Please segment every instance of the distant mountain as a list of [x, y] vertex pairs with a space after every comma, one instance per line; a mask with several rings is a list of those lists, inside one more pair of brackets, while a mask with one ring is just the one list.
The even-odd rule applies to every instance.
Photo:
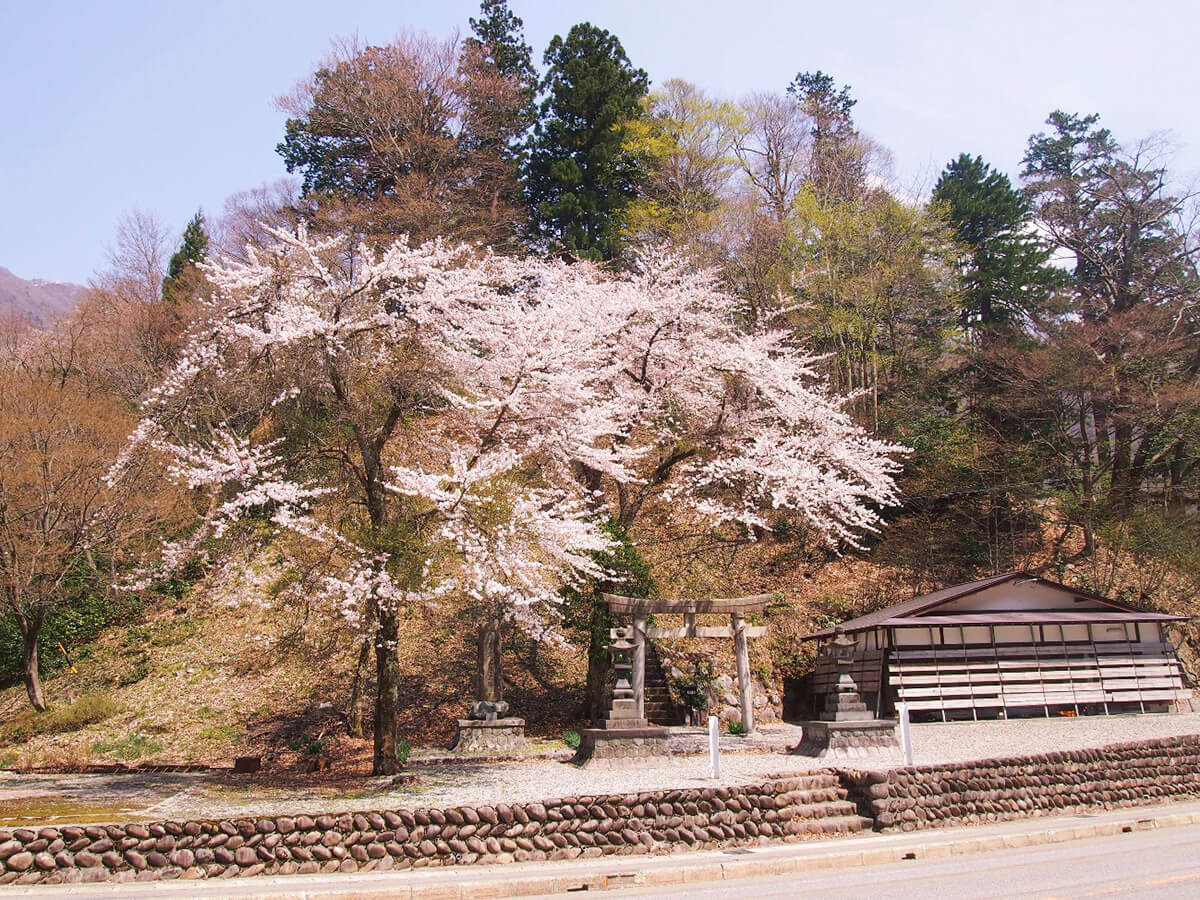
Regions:
[[15, 314], [42, 326], [47, 325], [55, 318], [68, 312], [76, 306], [86, 289], [80, 285], [63, 282], [52, 282], [39, 279], [24, 280], [0, 265], [0, 317]]

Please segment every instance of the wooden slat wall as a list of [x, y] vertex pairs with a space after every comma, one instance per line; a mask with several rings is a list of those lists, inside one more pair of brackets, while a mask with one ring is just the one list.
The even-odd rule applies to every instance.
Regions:
[[[881, 665], [883, 650], [866, 650], [855, 653], [850, 673], [861, 694], [874, 694], [879, 690]], [[823, 695], [835, 689], [838, 675], [835, 655], [824, 655], [818, 658], [812, 677], [812, 689], [814, 694]]]
[[889, 660], [889, 682], [899, 700], [907, 702], [910, 709], [941, 711], [964, 709], [988, 710], [1039, 707], [1076, 707], [1081, 704], [1133, 703], [1137, 704], [1169, 702], [1189, 697], [1173, 647], [1166, 643], [1122, 643], [1004, 645], [981, 648], [916, 648], [892, 651]]

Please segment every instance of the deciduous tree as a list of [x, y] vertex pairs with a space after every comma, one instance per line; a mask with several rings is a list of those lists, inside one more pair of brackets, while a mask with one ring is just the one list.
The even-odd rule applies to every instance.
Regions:
[[16, 623], [23, 643], [22, 671], [29, 702], [40, 712], [48, 707], [40, 676], [39, 639], [48, 620], [73, 600], [79, 580], [87, 581], [87, 589], [105, 593], [119, 571], [131, 562], [143, 537], [164, 523], [142, 467], [130, 465], [116, 478], [107, 478], [108, 469], [121, 451], [132, 417], [128, 406], [110, 385], [86, 372], [87, 320], [72, 318], [50, 333], [28, 331], [17, 341], [0, 340], [0, 614]]
[[1022, 359], [1016, 396], [1050, 453], [1055, 478], [1062, 479], [1075, 501], [1073, 519], [1084, 528], [1088, 549], [1092, 549], [1095, 524], [1109, 516], [1129, 513], [1150, 479], [1162, 479], [1168, 493], [1195, 467], [1195, 461], [1176, 467], [1171, 460], [1194, 457], [1196, 412], [1200, 409], [1200, 356], [1197, 351], [1198, 244], [1192, 227], [1193, 197], [1171, 190], [1160, 144], [1150, 141], [1122, 149], [1096, 117], [1055, 112], [1047, 119], [1052, 131], [1031, 137], [1025, 159], [1025, 187], [1039, 225], [1055, 249], [1072, 257], [1070, 283], [1060, 296], [1063, 305], [1038, 319], [1042, 340]]
[[699, 87], [678, 79], [671, 79], [646, 97], [647, 115], [628, 123], [628, 147], [640, 158], [645, 177], [639, 196], [631, 205], [627, 217], [629, 231], [637, 240], [666, 241], [693, 252], [701, 259], [716, 259], [719, 221], [725, 210], [737, 164], [732, 148], [740, 126], [740, 114], [733, 104], [710, 99]]
[[[336, 255], [344, 240], [280, 234], [278, 246], [248, 263], [210, 269], [220, 299], [171, 376], [151, 395], [133, 443], [167, 452], [180, 478], [211, 496], [210, 511], [192, 546], [248, 515], [267, 516], [277, 528], [324, 547], [323, 594], [347, 614], [374, 619], [377, 684], [375, 770], [394, 769], [399, 676], [395, 650], [405, 608], [464, 597], [484, 617], [503, 617], [537, 633], [552, 626], [561, 583], [602, 573], [594, 559], [609, 543], [600, 527], [608, 508], [623, 527], [632, 523], [652, 496], [688, 505], [715, 525], [766, 527], [770, 510], [792, 509], [831, 544], [853, 544], [878, 525], [880, 508], [894, 500], [895, 448], [863, 434], [817, 377], [810, 359], [782, 332], [741, 332], [730, 319], [732, 300], [686, 262], [659, 252], [642, 257], [635, 273], [616, 280], [591, 265], [509, 259], [465, 247], [395, 245], [379, 255], [362, 248], [350, 265]], [[168, 547], [175, 560], [191, 547]]]
[[325, 229], [347, 231], [385, 242], [405, 232], [418, 241], [442, 235], [505, 245], [520, 225], [521, 211], [510, 203], [517, 193], [515, 168], [506, 151], [507, 141], [519, 131], [521, 111], [528, 103], [528, 87], [521, 77], [501, 71], [478, 41], [465, 49], [456, 41], [409, 35], [382, 46], [364, 46], [352, 41], [342, 42], [314, 74], [278, 103], [289, 115], [284, 139], [277, 148], [289, 171], [303, 175], [302, 194], [315, 207], [309, 215]]

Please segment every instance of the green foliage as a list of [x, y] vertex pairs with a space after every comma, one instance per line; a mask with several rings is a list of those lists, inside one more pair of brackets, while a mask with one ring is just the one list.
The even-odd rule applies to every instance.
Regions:
[[563, 732], [562, 739], [569, 749], [576, 750], [579, 748], [581, 741], [581, 736], [576, 730], [568, 730]]
[[838, 89], [832, 76], [819, 71], [799, 73], [788, 87], [788, 93], [794, 97], [811, 121], [811, 157], [808, 176], [810, 189], [824, 201], [846, 201], [862, 191], [866, 172], [862, 146], [851, 112], [857, 101], [851, 97], [849, 86], [845, 85]]
[[153, 755], [163, 750], [162, 744], [144, 734], [134, 733], [123, 737], [97, 741], [93, 743], [92, 750], [95, 754], [110, 756], [122, 761], [130, 761]]
[[203, 261], [207, 255], [209, 240], [205, 227], [202, 213], [198, 211], [188, 223], [183, 233], [181, 245], [169, 260], [167, 271], [162, 283], [162, 300], [167, 303], [171, 302], [181, 287], [181, 278], [188, 269]]
[[[69, 666], [63, 648], [74, 662], [86, 655], [85, 645], [92, 641], [111, 623], [134, 619], [141, 613], [141, 600], [129, 593], [108, 590], [105, 559], [95, 559], [96, 567], [92, 568], [82, 556], [75, 562], [62, 587], [63, 602], [55, 604], [49, 613], [38, 639], [40, 673], [44, 675], [58, 671]], [[15, 619], [7, 615], [0, 615], [0, 683], [19, 677], [22, 670], [23, 646], [21, 635]]]
[[412, 747], [410, 742], [407, 738], [401, 737], [396, 741], [396, 757], [398, 762], [403, 766], [408, 760], [411, 754]]
[[233, 725], [213, 725], [200, 730], [198, 737], [203, 740], [226, 743], [237, 743], [241, 741], [244, 735], [241, 729]]
[[734, 720], [729, 722], [727, 726], [728, 733], [732, 735], [739, 736], [745, 735], [746, 732], [745, 727], [742, 722], [738, 720]]
[[648, 597], [654, 592], [655, 586], [648, 564], [635, 547], [627, 531], [614, 519], [609, 519], [602, 528], [612, 541], [612, 549], [592, 555], [595, 562], [603, 568], [607, 574], [603, 579], [590, 583], [581, 590], [567, 588], [563, 590], [565, 625], [578, 632], [590, 633], [592, 647], [604, 648], [609, 642], [609, 629], [615, 626], [615, 621], [599, 598], [599, 593], [617, 593], [634, 597]]
[[18, 743], [40, 734], [52, 734], [76, 731], [88, 725], [103, 721], [120, 711], [119, 705], [107, 694], [98, 692], [83, 695], [72, 703], [39, 713], [30, 708], [22, 709], [0, 726], [0, 743]]
[[289, 744], [290, 749], [294, 751], [303, 751], [310, 755], [315, 756], [319, 755], [324, 749], [325, 743], [322, 736], [313, 736], [306, 734], [302, 734], [292, 740]]
[[683, 247], [706, 247], [728, 213], [726, 192], [737, 163], [732, 148], [742, 125], [741, 114], [733, 103], [710, 99], [698, 86], [673, 78], [655, 90], [645, 99], [645, 115], [626, 122], [626, 149], [635, 156], [643, 174], [638, 197], [625, 212], [626, 229], [634, 239], [666, 240]]
[[1050, 250], [1039, 243], [1032, 232], [1032, 210], [1026, 198], [1013, 187], [1007, 176], [990, 168], [980, 157], [962, 154], [945, 167], [935, 187], [932, 200], [942, 205], [963, 251], [959, 264], [963, 275], [962, 321], [965, 326], [985, 328], [1020, 325], [1043, 305], [1050, 291], [1061, 282], [1061, 272], [1049, 265]]
[[709, 694], [715, 679], [715, 674], [711, 661], [704, 659], [694, 661], [692, 675], [670, 679], [673, 694], [687, 709], [702, 711], [707, 708]]
[[649, 81], [645, 71], [633, 68], [616, 36], [588, 23], [574, 25], [565, 39], [555, 35], [543, 57], [548, 70], [541, 86], [546, 95], [541, 108], [541, 117], [527, 146], [525, 185], [536, 236], [550, 246], [587, 259], [607, 261], [620, 253], [623, 214], [637, 195], [642, 176], [635, 156], [626, 146], [627, 124], [643, 115], [642, 98], [647, 94]]
[[[523, 20], [508, 9], [507, 0], [482, 0], [480, 5], [481, 17], [477, 19], [472, 17], [468, 20], [474, 37], [466, 39], [468, 44], [474, 43], [484, 50], [496, 72], [503, 77], [514, 79], [527, 86], [530, 102], [536, 88], [537, 76], [532, 61], [532, 49], [523, 37]], [[532, 116], [531, 110], [525, 113]]]

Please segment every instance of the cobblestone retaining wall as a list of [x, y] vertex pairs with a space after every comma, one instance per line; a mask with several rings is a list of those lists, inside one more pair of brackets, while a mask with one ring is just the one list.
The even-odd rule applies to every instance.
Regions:
[[970, 763], [898, 768], [880, 772], [841, 772], [863, 814], [872, 818], [878, 831], [904, 831], [943, 826], [992, 822], [1088, 809], [1135, 806], [1200, 795], [1200, 736], [1184, 736], [1022, 757], [987, 759]]
[[664, 852], [686, 847], [704, 848], [854, 832], [872, 823], [884, 832], [993, 821], [1101, 807], [1125, 807], [1200, 795], [1200, 735], [1030, 756], [866, 772], [846, 770], [780, 777], [755, 785], [573, 797], [537, 803], [249, 819], [0, 829], [0, 884], [217, 878], [275, 874], [343, 872]]
[[821, 834], [855, 831], [864, 827], [836, 773], [782, 777], [758, 785], [648, 792], [638, 794], [564, 798], [540, 803], [248, 819], [0, 829], [0, 884], [219, 878], [273, 874], [349, 872], [400, 868], [667, 852], [685, 846], [705, 848], [773, 839], [796, 840]]

